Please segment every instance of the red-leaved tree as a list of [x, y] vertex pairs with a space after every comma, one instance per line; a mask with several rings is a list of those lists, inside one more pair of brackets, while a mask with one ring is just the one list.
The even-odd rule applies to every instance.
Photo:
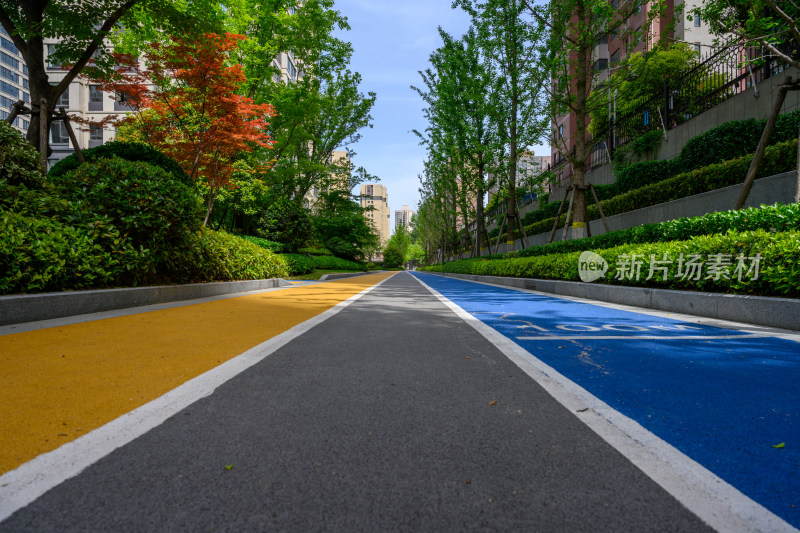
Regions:
[[[130, 108], [133, 112], [117, 123], [120, 128], [122, 138], [142, 140], [176, 160], [193, 179], [202, 180], [208, 187], [204, 225], [208, 222], [219, 190], [229, 185], [235, 159], [242, 154], [262, 148], [271, 148], [273, 143], [267, 130], [269, 118], [275, 115], [275, 109], [269, 104], [256, 104], [252, 99], [236, 94], [246, 80], [241, 64], [232, 64], [229, 56], [244, 36], [233, 34], [206, 34], [203, 40], [176, 39], [169, 45], [154, 43], [144, 57], [146, 70], [129, 58], [118, 57], [120, 67], [113, 78], [103, 80], [103, 90], [114, 91]], [[269, 165], [264, 156], [261, 167], [265, 170]]]

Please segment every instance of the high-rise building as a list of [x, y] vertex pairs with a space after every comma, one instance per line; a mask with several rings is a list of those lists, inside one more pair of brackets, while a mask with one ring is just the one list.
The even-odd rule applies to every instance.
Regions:
[[388, 196], [385, 186], [376, 184], [362, 184], [360, 190], [362, 208], [373, 208], [365, 213], [366, 218], [370, 221], [373, 227], [379, 234], [381, 246], [384, 246], [390, 237], [390, 209], [388, 205]]
[[401, 228], [401, 227], [406, 229], [406, 231], [411, 231], [412, 228], [411, 223], [413, 217], [415, 213], [414, 211], [409, 209], [408, 205], [403, 205], [401, 210], [395, 210], [395, 229]]
[[[609, 29], [608, 34], [598, 41], [592, 53], [593, 78], [592, 85], [596, 87], [604, 83], [609, 77], [621, 59], [635, 52], [645, 52], [652, 49], [660, 41], [689, 43], [699, 54], [706, 55], [712, 50], [714, 38], [708, 30], [708, 25], [696, 15], [688, 13], [693, 9], [702, 4], [702, 0], [688, 0], [684, 2], [673, 0], [665, 0], [663, 16], [658, 16], [648, 24], [648, 17], [653, 6], [652, 2], [646, 1], [639, 10], [625, 20], [619, 20], [616, 26]], [[552, 186], [567, 184], [571, 181], [572, 169], [570, 164], [560, 164], [565, 160], [562, 151], [573, 151], [575, 144], [574, 133], [576, 129], [576, 121], [575, 112], [558, 116], [551, 122], [553, 140], [551, 151], [551, 159], [556, 181]], [[622, 4], [617, 0], [608, 0], [615, 9]], [[641, 33], [641, 39], [637, 42], [633, 37], [637, 33]], [[683, 7], [682, 13], [679, 8], [682, 3]]]
[[[0, 120], [6, 121], [15, 103], [22, 100], [26, 105], [30, 105], [28, 70], [20, 54], [4, 28], [0, 25]], [[18, 116], [11, 125], [23, 133], [27, 132], [30, 122], [30, 116]]]

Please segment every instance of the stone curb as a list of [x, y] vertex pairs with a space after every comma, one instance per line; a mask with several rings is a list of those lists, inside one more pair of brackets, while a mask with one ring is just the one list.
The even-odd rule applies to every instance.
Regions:
[[193, 284], [64, 292], [21, 295], [0, 296], [0, 326], [35, 321], [148, 305], [201, 298], [280, 287], [288, 287], [292, 284], [280, 278], [271, 279]]
[[585, 283], [581, 282], [487, 276], [430, 272], [443, 276], [531, 290], [560, 295], [583, 298], [664, 311], [773, 327], [791, 330], [800, 330], [800, 300], [785, 298], [684, 291]]

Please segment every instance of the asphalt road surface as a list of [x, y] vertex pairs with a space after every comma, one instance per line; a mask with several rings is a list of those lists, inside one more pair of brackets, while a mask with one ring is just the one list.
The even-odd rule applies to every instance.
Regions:
[[[401, 272], [147, 432], [100, 459], [0, 522], [0, 531], [547, 531], [711, 531], [708, 516], [700, 518], [581, 419], [584, 410], [565, 407], [497, 346], [449, 308], [411, 275]], [[754, 522], [741, 529], [769, 528]]]

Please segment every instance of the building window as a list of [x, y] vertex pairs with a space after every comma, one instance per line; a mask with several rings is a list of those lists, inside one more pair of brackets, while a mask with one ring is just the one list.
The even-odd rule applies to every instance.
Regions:
[[89, 129], [89, 147], [91, 148], [99, 146], [103, 144], [103, 128], [96, 124], [90, 124]]
[[99, 85], [89, 85], [89, 100], [88, 111], [103, 111], [103, 92]]
[[30, 97], [29, 93], [25, 92], [24, 91], [22, 95], [23, 97], [23, 101], [26, 103], [30, 103]]
[[63, 121], [60, 120], [52, 122], [50, 130], [51, 136], [50, 140], [51, 144], [69, 144], [69, 137], [66, 128], [66, 126]]
[[602, 58], [595, 62], [593, 66], [593, 70], [596, 72], [600, 72], [608, 69], [608, 60], [604, 58]]
[[0, 90], [8, 95], [12, 96], [19, 99], [19, 94], [20, 92], [18, 88], [6, 82], [0, 82]]
[[19, 75], [9, 69], [5, 67], [0, 66], [0, 76], [6, 79], [15, 83], [19, 84]]
[[289, 78], [293, 80], [297, 79], [296, 78], [296, 71], [295, 67], [290, 59], [287, 58], [287, 69], [289, 74]]
[[700, 27], [701, 25], [701, 20], [699, 16], [700, 15], [694, 15], [694, 27]]
[[610, 64], [612, 65], [616, 64], [619, 60], [620, 54], [620, 50], [616, 50], [611, 56], [610, 60]]
[[559, 139], [563, 139], [563, 131], [564, 127], [563, 125], [559, 125], [558, 130], [558, 137]]
[[69, 108], [70, 104], [69, 93], [69, 86], [58, 98], [56, 102], [56, 107], [62, 107]]
[[0, 62], [8, 65], [15, 69], [19, 69], [19, 62], [18, 60], [3, 52], [0, 52]]
[[89, 136], [90, 140], [98, 140], [103, 141], [103, 129], [100, 125], [94, 124], [90, 124], [89, 131]]
[[7, 39], [0, 37], [0, 41], [2, 44], [2, 48], [10, 52], [14, 55], [18, 55], [18, 51], [13, 42]]
[[55, 44], [48, 44], [47, 47], [48, 52], [48, 56], [47, 67], [53, 69], [60, 69], [61, 65], [60, 61], [53, 57], [55, 53]]
[[702, 54], [701, 53], [701, 46], [700, 44], [696, 44], [695, 43], [694, 48], [698, 55]]

